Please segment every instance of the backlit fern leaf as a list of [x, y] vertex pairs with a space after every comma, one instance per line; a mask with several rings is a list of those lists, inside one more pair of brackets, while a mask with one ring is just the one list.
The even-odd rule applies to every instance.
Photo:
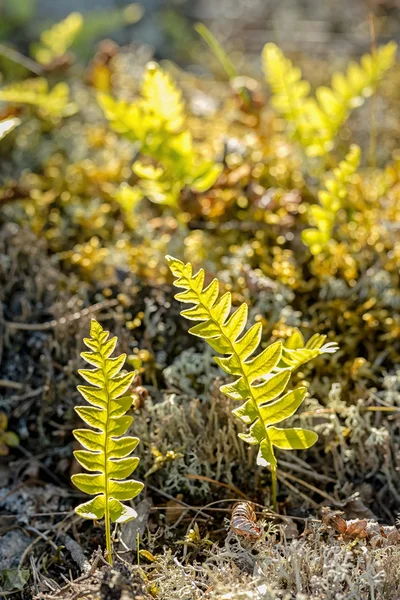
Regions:
[[307, 146], [309, 142], [307, 132], [310, 127], [308, 123], [306, 112], [306, 105], [310, 92], [310, 86], [308, 82], [302, 79], [302, 73], [299, 67], [294, 66], [290, 59], [284, 56], [283, 52], [274, 43], [269, 43], [264, 46], [262, 57], [263, 71], [273, 92], [271, 100], [271, 105], [283, 116], [289, 127], [289, 131], [293, 137], [299, 141], [303, 146]]
[[154, 119], [159, 119], [161, 124], [168, 132], [177, 133], [184, 126], [185, 114], [181, 91], [174, 83], [168, 73], [163, 71], [154, 63], [150, 63], [147, 68], [144, 75], [141, 88], [141, 93], [143, 97], [142, 109]]
[[68, 85], [64, 82], [57, 83], [50, 91], [46, 78], [35, 78], [33, 79], [27, 79], [21, 82], [12, 83], [0, 89], [0, 101], [16, 104], [26, 104], [36, 106], [43, 117], [50, 117], [57, 118], [63, 116], [68, 116], [76, 112], [76, 107], [74, 103], [70, 102]]
[[296, 370], [298, 367], [322, 354], [329, 353], [335, 353], [338, 349], [336, 342], [331, 342], [325, 343], [327, 335], [315, 334], [305, 343], [303, 336], [297, 328], [284, 344], [282, 348], [282, 357], [279, 366], [283, 368], [290, 368], [291, 371]]
[[119, 374], [125, 363], [126, 354], [111, 358], [117, 342], [117, 337], [109, 338], [109, 332], [105, 331], [98, 322], [92, 319], [90, 337], [83, 341], [91, 352], [84, 352], [80, 355], [95, 368], [79, 370], [80, 374], [91, 386], [79, 385], [78, 390], [91, 406], [75, 406], [76, 413], [93, 429], [77, 429], [72, 433], [85, 450], [74, 451], [75, 457], [83, 467], [94, 474], [77, 474], [72, 476], [73, 483], [82, 491], [95, 497], [87, 502], [76, 507], [77, 514], [86, 519], [105, 519], [108, 556], [111, 561], [110, 522], [125, 522], [138, 516], [132, 508], [121, 503], [133, 498], [139, 494], [143, 487], [142, 483], [132, 479], [126, 480], [136, 468], [140, 458], [129, 456], [139, 442], [138, 437], [124, 436], [133, 421], [133, 417], [124, 415], [132, 404], [132, 397], [125, 395], [132, 382], [135, 373]]
[[177, 300], [195, 305], [181, 313], [185, 318], [201, 322], [190, 329], [190, 333], [206, 340], [213, 349], [225, 356], [215, 358], [218, 365], [225, 371], [236, 378], [234, 382], [221, 387], [221, 391], [230, 398], [243, 403], [232, 413], [250, 427], [249, 434], [239, 434], [244, 441], [250, 444], [259, 446], [258, 464], [271, 466], [271, 470], [275, 471], [277, 466], [274, 447], [285, 449], [307, 449], [316, 442], [318, 437], [315, 432], [300, 428], [278, 429], [275, 425], [294, 414], [304, 399], [307, 388], [300, 387], [281, 396], [289, 380], [291, 370], [283, 368], [274, 373], [282, 357], [282, 342], [275, 342], [254, 357], [254, 353], [260, 345], [262, 325], [258, 322], [244, 333], [247, 324], [248, 306], [244, 303], [231, 315], [231, 295], [229, 291], [220, 297], [218, 280], [214, 279], [209, 286], [203, 289], [205, 274], [203, 268], [193, 275], [192, 265], [168, 256], [169, 267], [176, 278], [174, 285], [185, 290], [175, 296]]
[[[137, 159], [133, 166], [133, 170], [138, 179], [137, 185], [129, 190], [125, 185], [121, 195], [120, 189], [115, 195], [116, 199], [124, 198], [123, 206], [126, 210], [130, 203], [130, 198], [136, 199], [146, 197], [154, 203], [177, 207], [182, 190], [186, 186], [195, 192], [203, 192], [212, 186], [221, 172], [222, 166], [196, 152], [191, 133], [185, 126], [186, 116], [181, 92], [168, 74], [152, 61], [147, 66], [142, 81], [139, 98], [133, 103], [115, 99], [104, 93], [98, 94], [98, 101], [113, 129], [138, 145], [141, 155], [146, 160]], [[158, 164], [149, 164], [149, 159]], [[131, 202], [132, 209], [136, 202]]]
[[102, 93], [98, 93], [98, 101], [114, 130], [122, 134], [132, 141], [139, 141], [142, 145], [141, 150], [146, 154], [162, 159], [165, 151], [164, 143], [175, 138], [182, 128], [185, 120], [185, 113], [181, 93], [168, 74], [163, 71], [156, 63], [151, 62], [147, 65], [143, 77], [140, 90], [140, 98], [135, 102], [131, 103], [121, 100], [115, 100], [109, 95]]
[[337, 213], [340, 208], [347, 194], [349, 184], [359, 165], [360, 159], [360, 149], [358, 145], [353, 144], [345, 158], [339, 164], [324, 180], [325, 189], [318, 191], [318, 197], [320, 204], [309, 205], [308, 212], [310, 223], [316, 227], [305, 229], [302, 233], [302, 237], [303, 243], [310, 247], [312, 254], [319, 254], [331, 239]]
[[393, 41], [379, 48], [374, 54], [365, 54], [359, 63], [351, 62], [345, 73], [333, 73], [331, 87], [321, 86], [316, 90], [315, 97], [310, 97], [310, 84], [302, 79], [301, 70], [293, 64], [274, 43], [266, 44], [263, 51], [263, 66], [264, 72], [273, 92], [271, 104], [287, 121], [290, 133], [300, 142], [309, 156], [321, 156], [332, 149], [336, 136], [354, 108], [361, 106], [367, 97], [373, 94], [379, 82], [385, 74], [394, 64], [397, 46]]
[[36, 60], [43, 65], [47, 65], [53, 60], [64, 55], [75, 40], [82, 28], [83, 24], [83, 16], [78, 12], [72, 12], [65, 19], [60, 22], [53, 25], [50, 29], [43, 31], [40, 37], [40, 43], [33, 45], [32, 52]]

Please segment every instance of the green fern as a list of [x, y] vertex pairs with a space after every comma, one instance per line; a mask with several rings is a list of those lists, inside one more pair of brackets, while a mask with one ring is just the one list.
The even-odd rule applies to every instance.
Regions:
[[56, 58], [64, 56], [69, 48], [73, 43], [81, 30], [83, 25], [83, 16], [78, 12], [72, 12], [65, 19], [60, 22], [53, 25], [50, 29], [43, 31], [40, 37], [40, 43], [34, 44], [32, 48], [32, 53], [34, 57], [40, 64], [45, 65], [49, 64]]
[[91, 386], [78, 385], [78, 390], [91, 406], [81, 406], [75, 407], [76, 412], [86, 423], [95, 429], [78, 429], [73, 431], [75, 438], [86, 449], [73, 452], [78, 462], [86, 469], [96, 474], [76, 474], [71, 477], [74, 484], [82, 491], [95, 497], [89, 501], [76, 507], [76, 513], [86, 519], [105, 519], [107, 554], [111, 565], [112, 561], [110, 522], [125, 522], [137, 517], [136, 510], [120, 502], [130, 500], [139, 494], [143, 487], [142, 483], [132, 479], [124, 480], [136, 469], [140, 458], [129, 456], [139, 442], [138, 438], [130, 436], [123, 437], [133, 421], [133, 417], [124, 415], [133, 403], [131, 397], [125, 394], [131, 384], [135, 373], [119, 374], [125, 363], [126, 354], [111, 358], [117, 342], [117, 337], [109, 338], [109, 332], [103, 330], [100, 324], [93, 319], [91, 324], [90, 337], [83, 340], [91, 352], [82, 352], [81, 357], [96, 368], [79, 370], [80, 374]]
[[[185, 289], [175, 296], [177, 300], [195, 305], [180, 313], [188, 319], [201, 322], [189, 330], [192, 334], [202, 338], [216, 351], [225, 356], [215, 358], [218, 365], [225, 371], [236, 378], [234, 382], [222, 386], [220, 390], [230, 398], [243, 403], [232, 413], [250, 428], [249, 433], [238, 436], [248, 444], [260, 446], [257, 461], [259, 465], [270, 465], [272, 477], [272, 488], [273, 504], [276, 508], [276, 478], [277, 460], [275, 456], [274, 448], [290, 450], [310, 448], [319, 438], [315, 432], [301, 428], [292, 428], [282, 429], [274, 426], [293, 415], [304, 399], [306, 392], [306, 387], [300, 387], [282, 395], [288, 383], [292, 369], [291, 361], [296, 365], [301, 364], [297, 358], [290, 354], [293, 349], [299, 351], [298, 342], [303, 340], [297, 337], [284, 352], [282, 342], [275, 342], [254, 357], [254, 353], [260, 346], [262, 324], [256, 323], [244, 333], [247, 323], [248, 307], [244, 302], [230, 317], [231, 307], [231, 295], [228, 291], [223, 296], [219, 296], [219, 282], [215, 278], [208, 287], [203, 289], [205, 274], [203, 268], [193, 275], [191, 263], [186, 264], [168, 255], [166, 259], [175, 278], [174, 286]], [[320, 353], [324, 339], [319, 339], [314, 348]], [[333, 352], [336, 348], [326, 346], [324, 351]], [[310, 359], [309, 355], [303, 357], [303, 362]], [[280, 360], [286, 363], [280, 368]], [[312, 350], [313, 342], [307, 350]]]
[[322, 354], [331, 353], [335, 353], [338, 349], [338, 345], [334, 342], [325, 343], [327, 335], [315, 334], [305, 343], [303, 336], [297, 328], [282, 346], [282, 357], [278, 367], [283, 368], [288, 368], [293, 371], [313, 359]]
[[6, 86], [0, 89], [0, 101], [16, 104], [27, 104], [37, 107], [39, 114], [44, 118], [50, 118], [57, 119], [64, 116], [69, 116], [76, 112], [76, 105], [70, 101], [69, 94], [69, 87], [64, 81], [57, 84], [50, 90], [46, 79], [42, 78], [36, 78], [34, 79], [27, 79], [21, 82], [13, 83]]
[[[142, 158], [134, 162], [133, 169], [139, 180], [131, 193], [124, 187], [123, 199], [146, 197], [153, 202], [176, 208], [183, 188], [187, 187], [196, 192], [203, 192], [212, 186], [221, 172], [222, 166], [204, 158], [196, 152], [190, 131], [186, 127], [186, 114], [181, 92], [168, 74], [163, 71], [155, 62], [147, 64], [140, 90], [140, 98], [134, 103], [116, 100], [104, 93], [98, 95], [98, 101], [113, 129], [131, 141], [138, 144]], [[121, 196], [120, 191], [116, 191], [116, 199]], [[157, 165], [149, 164], [149, 159], [153, 160]], [[127, 209], [127, 201], [123, 205]]]
[[264, 72], [273, 92], [271, 104], [284, 118], [288, 125], [290, 134], [302, 145], [309, 156], [322, 156], [332, 148], [338, 133], [353, 109], [362, 105], [367, 97], [374, 93], [380, 80], [393, 65], [395, 61], [397, 46], [393, 41], [379, 48], [374, 55], [366, 54], [361, 59], [361, 63], [350, 62], [345, 74], [335, 73], [332, 78], [330, 87], [322, 86], [317, 89], [314, 97], [310, 97], [310, 84], [302, 78], [301, 70], [290, 61], [275, 44], [269, 43], [264, 47], [262, 59]]
[[302, 233], [302, 239], [304, 244], [308, 246], [313, 254], [319, 254], [327, 245], [331, 239], [337, 212], [341, 207], [343, 201], [347, 194], [348, 186], [360, 163], [360, 149], [358, 145], [353, 144], [345, 158], [325, 179], [324, 183], [325, 189], [318, 192], [318, 197], [320, 204], [311, 205], [308, 209], [310, 223], [316, 227], [305, 229]]
[[300, 142], [303, 147], [308, 147], [310, 140], [313, 136], [311, 126], [308, 122], [306, 107], [310, 92], [310, 84], [306, 81], [302, 79], [302, 73], [299, 67], [294, 66], [292, 62], [284, 56], [283, 52], [274, 43], [269, 43], [264, 46], [262, 57], [263, 70], [267, 80], [271, 87], [273, 95], [271, 99], [271, 104], [284, 118], [288, 125], [289, 131], [293, 138]]

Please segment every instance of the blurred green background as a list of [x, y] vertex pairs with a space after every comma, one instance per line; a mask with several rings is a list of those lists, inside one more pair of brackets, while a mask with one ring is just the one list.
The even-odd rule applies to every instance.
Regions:
[[369, 13], [374, 13], [378, 40], [383, 42], [391, 38], [399, 42], [400, 0], [142, 0], [134, 4], [125, 0], [0, 0], [0, 42], [7, 42], [25, 53], [43, 29], [74, 11], [90, 14], [90, 19], [85, 19], [85, 27], [76, 43], [75, 51], [82, 60], [88, 59], [93, 53], [93, 44], [107, 36], [120, 44], [138, 43], [151, 45], [158, 58], [168, 57], [185, 66], [195, 63], [197, 35], [192, 31], [195, 21], [203, 21], [228, 48], [234, 49], [238, 57], [245, 55], [249, 63], [257, 61], [265, 41], [275, 41], [286, 51], [303, 52], [317, 57], [358, 55], [369, 48]]

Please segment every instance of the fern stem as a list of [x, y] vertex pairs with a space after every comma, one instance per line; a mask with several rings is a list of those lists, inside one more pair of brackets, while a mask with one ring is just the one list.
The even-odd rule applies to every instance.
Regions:
[[106, 545], [107, 559], [111, 567], [113, 563], [112, 558], [111, 534], [111, 527], [109, 509], [108, 504], [108, 500], [106, 497], [105, 518], [105, 525]]
[[277, 512], [277, 470], [276, 468], [271, 466], [271, 490], [272, 504], [272, 508], [274, 512]]

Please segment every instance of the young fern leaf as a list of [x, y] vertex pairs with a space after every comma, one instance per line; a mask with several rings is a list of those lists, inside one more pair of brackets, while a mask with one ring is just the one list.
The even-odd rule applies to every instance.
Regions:
[[109, 563], [112, 559], [111, 552], [110, 521], [119, 523], [129, 521], [137, 516], [136, 511], [121, 502], [133, 499], [143, 488], [143, 483], [130, 479], [126, 480], [136, 468], [140, 458], [129, 456], [139, 442], [138, 437], [124, 436], [133, 421], [133, 417], [124, 415], [132, 404], [132, 399], [126, 393], [134, 377], [134, 373], [119, 374], [125, 363], [126, 354], [111, 358], [117, 342], [117, 337], [109, 338], [109, 332], [103, 330], [100, 324], [93, 319], [91, 323], [90, 337], [83, 340], [90, 351], [81, 353], [81, 357], [96, 368], [79, 370], [80, 374], [91, 386], [81, 385], [77, 388], [84, 398], [91, 406], [79, 406], [74, 409], [85, 423], [95, 429], [76, 429], [72, 433], [85, 450], [74, 451], [74, 456], [81, 465], [93, 474], [82, 473], [71, 476], [73, 484], [80, 490], [96, 497], [74, 508], [76, 513], [86, 519], [105, 519], [107, 552]]
[[57, 119], [64, 116], [69, 116], [75, 113], [77, 109], [74, 103], [70, 102], [68, 85], [64, 82], [57, 83], [50, 91], [47, 79], [39, 78], [27, 79], [21, 82], [12, 83], [0, 89], [0, 101], [18, 104], [26, 104], [38, 107], [39, 115], [45, 118], [52, 118]]
[[32, 53], [35, 59], [42, 65], [46, 65], [55, 59], [65, 55], [67, 51], [73, 43], [81, 30], [83, 25], [83, 16], [78, 12], [72, 12], [63, 20], [53, 25], [50, 29], [43, 31], [40, 37], [40, 43], [34, 44], [32, 48]]
[[303, 336], [297, 328], [284, 344], [282, 348], [282, 358], [279, 367], [284, 368], [289, 368], [292, 372], [305, 363], [315, 358], [321, 354], [330, 353], [334, 353], [338, 350], [338, 346], [336, 342], [331, 342], [325, 343], [326, 335], [315, 334], [305, 343]]
[[[300, 387], [282, 396], [290, 377], [290, 369], [276, 369], [282, 357], [282, 341], [275, 342], [254, 357], [261, 340], [261, 323], [256, 323], [244, 333], [247, 323], [248, 306], [244, 303], [231, 315], [231, 294], [228, 292], [219, 297], [219, 283], [217, 279], [213, 280], [207, 288], [203, 288], [205, 274], [203, 268], [193, 275], [191, 263], [186, 264], [168, 255], [166, 259], [175, 278], [174, 286], [185, 289], [174, 297], [181, 302], [193, 304], [192, 308], [184, 310], [181, 314], [190, 320], [200, 321], [188, 331], [206, 340], [210, 346], [225, 357], [215, 357], [217, 364], [225, 371], [236, 378], [234, 382], [222, 386], [221, 391], [230, 398], [243, 403], [232, 413], [250, 428], [248, 434], [239, 434], [240, 438], [249, 444], [260, 446], [257, 461], [260, 465], [270, 465], [275, 488], [277, 462], [273, 448], [290, 449], [307, 449], [319, 439], [315, 432], [301, 428], [292, 428], [282, 429], [275, 426], [285, 419], [292, 416], [304, 400], [306, 388]], [[273, 492], [275, 506], [276, 493]]]
[[290, 61], [274, 43], [267, 43], [263, 51], [263, 70], [273, 93], [271, 104], [284, 118], [288, 124], [291, 135], [302, 145], [309, 156], [322, 156], [332, 149], [337, 135], [353, 109], [362, 105], [367, 97], [371, 96], [375, 91], [379, 82], [385, 74], [394, 64], [397, 47], [393, 41], [379, 48], [373, 55], [369, 54], [362, 56], [361, 63], [351, 62], [345, 73], [333, 73], [330, 87], [322, 86], [317, 89], [314, 97], [310, 97], [310, 84], [302, 78], [301, 70]]
[[302, 73], [299, 67], [294, 66], [292, 62], [285, 56], [278, 46], [272, 43], [268, 43], [264, 47], [262, 55], [262, 62], [263, 70], [267, 80], [271, 87], [273, 94], [271, 101], [273, 108], [283, 116], [288, 125], [289, 131], [293, 138], [300, 142], [303, 147], [307, 147], [313, 134], [311, 126], [308, 122], [306, 110], [306, 107], [310, 92], [310, 84], [306, 81], [302, 79]]
[[308, 209], [309, 223], [316, 227], [305, 229], [302, 233], [302, 240], [305, 245], [309, 246], [311, 252], [315, 255], [319, 254], [327, 245], [331, 239], [337, 213], [346, 197], [352, 178], [356, 172], [360, 162], [360, 149], [358, 145], [353, 144], [345, 158], [339, 164], [325, 179], [324, 184], [325, 189], [318, 191], [318, 197], [320, 204], [311, 205]]
[[[142, 157], [147, 158], [145, 162], [139, 159], [133, 164], [133, 170], [138, 179], [137, 185], [133, 188], [124, 187], [122, 194], [124, 208], [133, 207], [137, 202], [130, 203], [131, 199], [147, 197], [152, 202], [177, 208], [182, 189], [186, 186], [195, 192], [204, 192], [213, 185], [221, 172], [222, 166], [196, 152], [190, 130], [186, 126], [186, 114], [181, 92], [168, 73], [164, 72], [156, 63], [152, 62], [147, 65], [142, 81], [139, 99], [132, 103], [114, 99], [106, 94], [98, 94], [98, 101], [113, 129], [138, 145]], [[121, 199], [121, 189], [116, 194], [116, 199]], [[157, 165], [148, 164], [148, 159], [152, 159]]]
[[181, 92], [175, 84], [169, 74], [160, 69], [156, 63], [149, 63], [143, 77], [141, 88], [141, 94], [143, 98], [142, 105], [143, 112], [150, 114], [155, 121], [159, 120], [161, 126], [167, 131], [173, 133], [180, 131], [184, 124], [185, 120], [185, 111]]

